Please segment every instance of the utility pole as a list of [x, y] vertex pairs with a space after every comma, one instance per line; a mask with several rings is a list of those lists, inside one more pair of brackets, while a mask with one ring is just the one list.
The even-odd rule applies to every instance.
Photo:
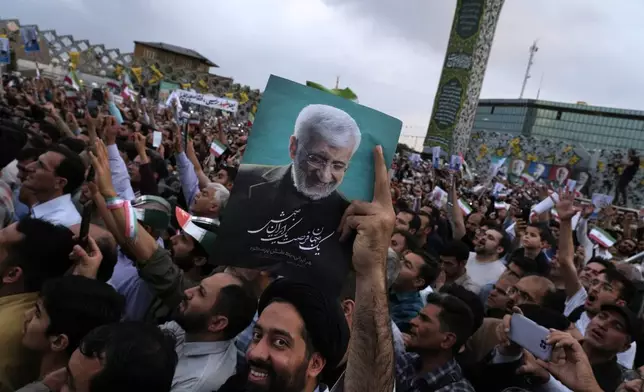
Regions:
[[337, 76], [336, 79], [335, 89], [339, 89], [339, 84], [340, 76]]
[[536, 53], [539, 49], [537, 45], [537, 41], [535, 40], [532, 45], [529, 49], [530, 54], [528, 63], [520, 94], [519, 99], [522, 99], [524, 94], [525, 89], [529, 78], [531, 77], [530, 72], [531, 68], [534, 63], [533, 64], [534, 57]]

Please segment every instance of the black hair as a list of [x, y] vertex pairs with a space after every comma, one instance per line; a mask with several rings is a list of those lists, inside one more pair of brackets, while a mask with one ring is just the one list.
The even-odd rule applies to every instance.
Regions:
[[635, 298], [636, 292], [636, 288], [632, 281], [626, 277], [623, 273], [618, 270], [613, 266], [613, 267], [605, 269], [602, 273], [605, 274], [606, 279], [609, 283], [618, 282], [622, 284], [622, 289], [621, 287], [619, 298], [628, 304]]
[[586, 264], [587, 265], [591, 263], [596, 263], [602, 265], [606, 269], [614, 268], [614, 265], [608, 260], [601, 257], [593, 257], [587, 261]]
[[169, 174], [165, 160], [158, 153], [154, 152], [149, 152], [148, 154], [150, 161], [150, 166], [153, 171], [158, 176], [156, 180], [158, 183], [162, 179], [166, 178]]
[[114, 269], [118, 259], [118, 252], [117, 248], [110, 238], [106, 236], [97, 237], [95, 241], [103, 256], [103, 258], [98, 269], [96, 279], [102, 282], [107, 282], [112, 277]]
[[85, 149], [86, 145], [84, 141], [76, 138], [68, 137], [64, 137], [58, 140], [58, 144], [63, 145], [70, 149], [74, 153], [78, 154], [82, 153]]
[[565, 309], [565, 302], [567, 297], [564, 290], [548, 290], [545, 294], [541, 301], [541, 305], [545, 308], [553, 310], [558, 313], [563, 314]]
[[17, 153], [16, 158], [17, 161], [31, 160], [35, 160], [39, 158], [38, 157], [46, 152], [46, 149], [37, 148], [33, 147], [25, 147]]
[[426, 252], [421, 250], [420, 250], [410, 252], [419, 256], [423, 259], [424, 263], [420, 266], [419, 277], [423, 278], [425, 284], [418, 290], [423, 290], [428, 286], [434, 283], [440, 273], [440, 265], [436, 259], [431, 255]]
[[468, 290], [462, 286], [453, 283], [444, 285], [440, 290], [440, 293], [449, 294], [463, 301], [471, 310], [473, 317], [473, 327], [472, 334], [480, 328], [483, 323], [485, 315], [485, 310], [482, 302], [479, 296], [473, 292]]
[[404, 237], [405, 241], [405, 249], [409, 249], [413, 251], [414, 250], [418, 248], [418, 241], [416, 237], [408, 231], [404, 230], [395, 229], [392, 235], [393, 237], [393, 234], [398, 234]]
[[229, 166], [225, 166], [227, 167], [222, 167], [222, 170], [224, 170], [227, 172], [228, 180], [229, 183], [234, 183], [235, 180], [238, 172], [238, 168]]
[[412, 218], [409, 223], [409, 230], [414, 230], [418, 231], [420, 229], [421, 225], [421, 221], [417, 213], [409, 209], [405, 209], [398, 212], [401, 213], [411, 214]]
[[46, 281], [40, 295], [50, 322], [46, 332], [48, 336], [65, 334], [68, 339], [67, 354], [71, 356], [78, 346], [82, 338], [96, 327], [120, 321], [124, 309], [125, 299], [111, 286], [103, 282], [81, 276], [71, 275]]
[[25, 292], [35, 292], [40, 291], [43, 284], [46, 280], [63, 275], [73, 264], [69, 258], [75, 243], [73, 239], [73, 232], [64, 226], [52, 224], [43, 220], [28, 217], [18, 221], [16, 229], [25, 237], [18, 242], [9, 245], [6, 265], [21, 267], [24, 283]]
[[221, 288], [218, 294], [216, 302], [210, 312], [215, 315], [224, 315], [228, 320], [228, 324], [223, 332], [224, 339], [228, 340], [233, 338], [239, 334], [251, 324], [257, 309], [258, 298], [252, 295], [246, 287], [235, 284], [231, 284]]
[[122, 322], [102, 326], [95, 329], [86, 335], [79, 346], [80, 354], [90, 358], [99, 358], [103, 365], [102, 370], [91, 378], [90, 387], [91, 392], [110, 392], [115, 391], [124, 392], [157, 391], [170, 391], [178, 359], [175, 349], [175, 340], [172, 334], [163, 331], [155, 325], [136, 322]]
[[514, 252], [510, 258], [508, 264], [514, 264], [518, 266], [522, 271], [524, 276], [528, 276], [530, 275], [537, 274], [538, 270], [538, 263], [533, 259], [524, 256], [523, 252]]
[[55, 168], [54, 173], [58, 176], [65, 178], [67, 182], [63, 190], [64, 194], [72, 193], [81, 186], [85, 179], [85, 166], [80, 156], [72, 151], [64, 145], [52, 145], [47, 151], [55, 152], [62, 155], [64, 157], [60, 164]]
[[445, 245], [440, 253], [441, 256], [450, 257], [454, 257], [458, 263], [467, 263], [470, 254], [470, 250], [468, 245], [463, 242], [459, 240], [453, 240]]
[[58, 128], [54, 125], [46, 121], [42, 121], [40, 124], [40, 128], [41, 132], [45, 133], [54, 143], [58, 141], [60, 138], [60, 132]]
[[427, 303], [435, 305], [441, 308], [438, 318], [440, 322], [440, 328], [441, 332], [453, 332], [456, 336], [456, 343], [451, 347], [454, 354], [458, 353], [462, 346], [472, 334], [474, 329], [474, 317], [472, 311], [467, 304], [457, 297], [447, 294], [430, 293], [427, 297]]

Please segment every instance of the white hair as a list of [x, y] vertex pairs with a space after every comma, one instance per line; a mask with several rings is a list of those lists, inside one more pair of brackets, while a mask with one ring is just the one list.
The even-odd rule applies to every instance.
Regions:
[[206, 187], [212, 189], [216, 191], [213, 197], [219, 206], [220, 210], [224, 209], [227, 203], [230, 196], [229, 190], [223, 185], [219, 183], [214, 182], [210, 182]]
[[305, 145], [307, 144], [312, 135], [317, 135], [334, 147], [344, 147], [354, 143], [352, 152], [352, 156], [359, 147], [361, 139], [361, 132], [355, 120], [346, 112], [332, 106], [319, 104], [313, 104], [305, 107], [301, 110], [295, 122], [294, 131], [294, 136], [298, 139], [298, 144]]

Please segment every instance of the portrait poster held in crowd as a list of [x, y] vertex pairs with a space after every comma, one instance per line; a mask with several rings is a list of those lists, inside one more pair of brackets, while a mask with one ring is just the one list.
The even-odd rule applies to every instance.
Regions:
[[392, 160], [402, 125], [401, 121], [343, 98], [271, 75], [264, 93], [230, 199], [223, 214], [216, 244], [213, 263], [269, 270], [281, 275], [310, 282], [333, 294], [338, 294], [351, 263], [352, 239], [340, 242], [338, 228], [344, 212], [352, 200], [372, 201], [374, 181], [373, 150], [376, 145], [382, 146], [388, 165]]

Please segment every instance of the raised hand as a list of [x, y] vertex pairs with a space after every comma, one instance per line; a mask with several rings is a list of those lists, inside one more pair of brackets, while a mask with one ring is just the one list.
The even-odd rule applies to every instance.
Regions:
[[101, 194], [105, 197], [115, 197], [116, 195], [112, 182], [107, 149], [102, 140], [98, 140], [96, 144], [96, 153], [90, 152], [91, 161], [95, 171], [95, 182]]
[[346, 210], [341, 220], [340, 227], [341, 240], [348, 238], [353, 229], [358, 233], [353, 244], [353, 262], [354, 268], [358, 274], [369, 273], [376, 269], [384, 271], [386, 263], [387, 252], [395, 222], [395, 216], [389, 189], [389, 178], [387, 172], [387, 168], [381, 146], [377, 146], [374, 150], [375, 179], [374, 196], [372, 202], [367, 202], [354, 200]]
[[88, 252], [79, 245], [74, 246], [70, 257], [75, 263], [72, 274], [84, 276], [88, 278], [95, 279], [97, 275], [103, 256], [94, 239], [90, 236], [88, 236]]
[[105, 119], [103, 130], [103, 137], [106, 145], [110, 145], [115, 144], [118, 133], [118, 128], [116, 120], [113, 116], [110, 116]]
[[598, 385], [588, 358], [585, 353], [580, 343], [571, 335], [562, 331], [551, 330], [551, 334], [547, 338], [546, 342], [553, 346], [553, 359], [547, 362], [537, 359], [537, 363], [562, 382], [567, 387], [572, 390], [580, 392], [598, 392], [603, 390]]
[[538, 363], [535, 357], [531, 353], [524, 349], [523, 352], [523, 365], [518, 368], [516, 372], [518, 374], [529, 375], [537, 379], [537, 383], [544, 384], [550, 379], [550, 375], [548, 371]]
[[556, 209], [559, 215], [560, 220], [571, 220], [573, 216], [577, 214], [581, 210], [574, 205], [574, 193], [570, 192], [567, 188], [563, 188], [559, 194], [559, 201], [556, 205]]

